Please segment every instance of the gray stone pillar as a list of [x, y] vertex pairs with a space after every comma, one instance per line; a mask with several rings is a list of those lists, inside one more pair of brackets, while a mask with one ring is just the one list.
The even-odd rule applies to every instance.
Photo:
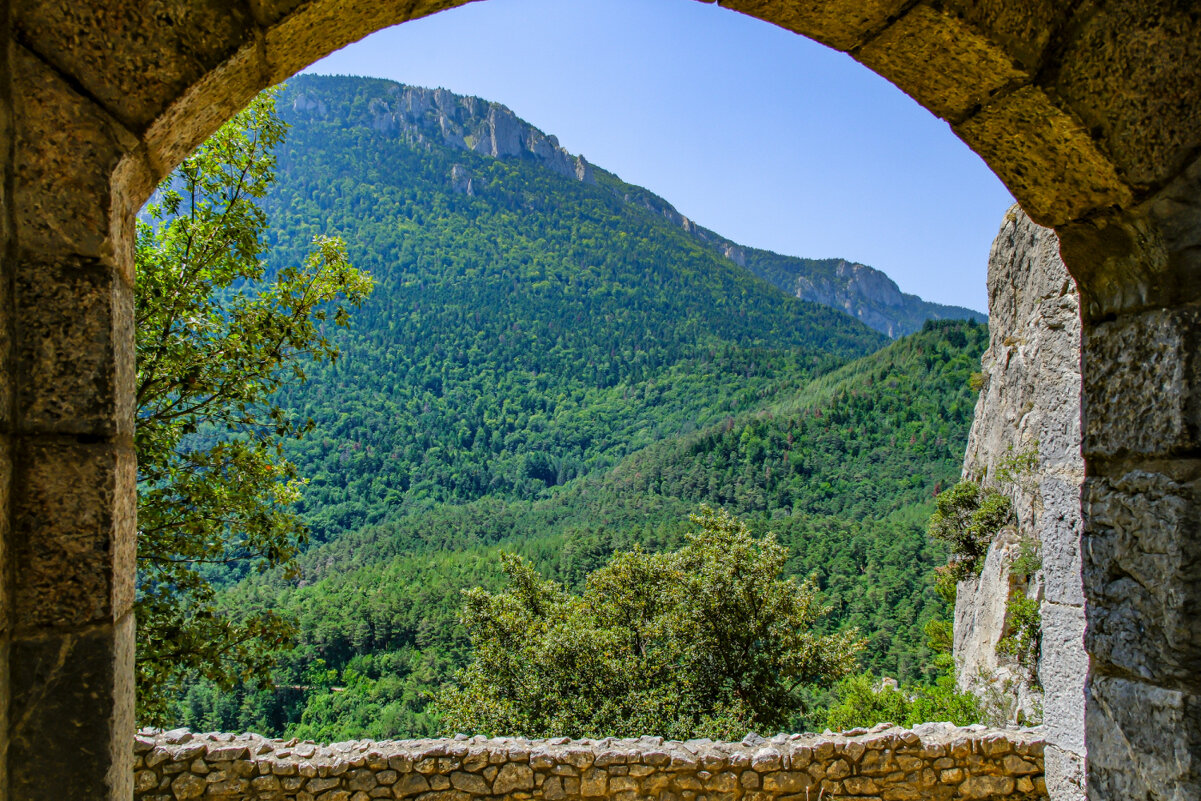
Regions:
[[0, 772], [8, 783], [6, 799], [131, 799], [134, 623], [132, 611], [134, 566], [136, 468], [132, 443], [134, 371], [131, 250], [119, 220], [122, 210], [110, 185], [122, 153], [137, 141], [59, 73], [21, 45], [10, 45], [11, 94], [2, 105], [12, 109], [11, 172], [4, 180], [4, 270], [1, 288], [0, 407], [5, 436], [0, 445], [0, 472], [0, 502], [4, 507], [0, 556], [8, 591], [0, 594], [7, 620], [3, 682], [10, 694], [4, 724], [8, 750]]
[[1087, 620], [1086, 646], [1092, 658], [1085, 707], [1089, 797], [1098, 801], [1182, 801], [1201, 796], [1201, 332], [1201, 163], [1136, 210], [1061, 229], [1064, 257], [1082, 286], [1083, 449], [1087, 475], [1083, 492], [1083, 575]]

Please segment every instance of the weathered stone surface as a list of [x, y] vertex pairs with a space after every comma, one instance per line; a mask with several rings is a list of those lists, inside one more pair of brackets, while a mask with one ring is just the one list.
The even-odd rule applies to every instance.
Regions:
[[752, 16], [769, 18], [776, 24], [840, 50], [850, 50], [860, 44], [871, 34], [882, 28], [889, 19], [902, 11], [906, 4], [903, 0], [864, 0], [847, 7], [818, 0], [802, 0], [784, 5], [767, 0], [730, 0], [722, 5]]
[[1059, 31], [1070, 14], [1070, 6], [1053, 0], [951, 0], [945, 5], [990, 39], [998, 44], [1012, 57], [1019, 68], [1033, 72], [1043, 60], [1050, 41]]
[[[1089, 603], [1087, 647], [1095, 659], [1128, 675], [1201, 694], [1201, 580], [1201, 538], [1196, 537], [1197, 485], [1183, 484], [1157, 472], [1133, 471], [1119, 478], [1091, 477], [1086, 484], [1085, 509], [1090, 525], [1089, 547], [1085, 551], [1084, 571]], [[1195, 472], [1190, 462], [1188, 472]]]
[[918, 5], [852, 54], [867, 67], [887, 77], [913, 98], [939, 116], [957, 122], [1002, 88], [1028, 78], [1028, 73], [1015, 67], [1013, 58], [954, 14], [936, 10], [926, 5]]
[[1082, 315], [1085, 320], [1100, 323], [1109, 322], [1121, 315], [1201, 303], [1201, 283], [1194, 278], [1201, 273], [1201, 158], [1200, 154], [1176, 179], [1150, 198], [1134, 207], [1107, 209], [1058, 228], [1063, 255], [1082, 290]]
[[135, 465], [132, 449], [107, 443], [83, 444], [60, 440], [42, 441], [24, 441], [18, 452], [23, 468], [15, 478], [14, 526], [15, 556], [22, 563], [14, 590], [14, 603], [22, 627], [80, 625], [116, 619], [130, 610], [133, 598], [134, 546], [133, 540]]
[[198, 776], [188, 773], [182, 773], [170, 783], [172, 791], [178, 801], [199, 798], [204, 794], [207, 784], [203, 777]]
[[[205, 0], [201, 2], [171, 2], [155, 5], [117, 0], [101, 4], [54, 4], [23, 0], [15, 4], [14, 21], [18, 35], [41, 56], [61, 70], [78, 77], [86, 89], [127, 125], [143, 129], [164, 105], [226, 57], [239, 41], [252, 35], [244, 5], [234, 0]], [[103, 38], [94, 34], [103, 29]], [[171, 23], [164, 26], [164, 15]]]
[[[1081, 754], [1064, 750], [1057, 747], [1048, 745], [1044, 754], [1045, 784], [1048, 797], [1057, 801], [1086, 801], [1085, 759]], [[1023, 777], [1018, 780], [1017, 787], [1018, 792], [1031, 792], [1034, 786], [1034, 782]], [[1030, 789], [1024, 789], [1027, 783]]]
[[17, 393], [18, 412], [26, 432], [78, 434], [132, 434], [134, 369], [133, 336], [133, 298], [131, 288], [99, 260], [64, 257], [47, 262], [25, 261], [16, 269], [16, 364], [25, 378]]
[[1088, 131], [1077, 119], [1054, 104], [1043, 90], [1030, 86], [998, 98], [954, 126], [955, 133], [989, 164], [1034, 220], [1043, 225], [1056, 226], [1084, 216], [1093, 210], [1129, 203], [1133, 193], [1121, 180], [1115, 167], [1098, 148]]
[[1093, 676], [1090, 685], [1087, 725], [1088, 755], [1088, 785], [1090, 794], [1102, 799], [1169, 799], [1201, 798], [1201, 697], [1164, 689], [1140, 682], [1105, 676]]
[[[1084, 343], [1083, 362], [1085, 369], [1084, 391], [1086, 398], [1094, 399], [1098, 412], [1085, 416], [1084, 452], [1091, 457], [1110, 458], [1131, 455], [1157, 456], [1201, 446], [1201, 400], [1194, 388], [1201, 385], [1201, 308], [1195, 307], [1150, 310], [1091, 325]], [[1099, 413], [1106, 406], [1114, 411]]]
[[[358, 741], [311, 747], [309, 769], [280, 779], [275, 767], [299, 753], [300, 747], [251, 735], [160, 733], [134, 741], [136, 751], [151, 755], [138, 765], [136, 801], [157, 801], [165, 788], [185, 797], [225, 797], [259, 801], [361, 801], [373, 798], [461, 801], [487, 797], [552, 801], [606, 797], [619, 801], [650, 797], [671, 801], [693, 800], [703, 795], [717, 801], [799, 801], [806, 792], [832, 797], [948, 798], [973, 777], [986, 777], [982, 787], [1041, 782], [1042, 742], [1033, 732], [998, 731], [977, 727], [961, 729], [949, 724], [927, 724], [911, 732], [889, 727], [847, 735], [777, 737], [766, 747], [760, 743], [666, 742], [657, 737], [621, 741], [617, 752], [608, 741], [483, 739], [373, 743]], [[706, 757], [722, 754], [733, 768], [717, 775], [701, 767]], [[490, 764], [497, 754], [501, 761], [486, 768], [494, 774], [461, 770], [466, 765]], [[871, 777], [858, 775], [854, 762], [881, 768]], [[949, 757], [954, 742], [963, 744], [959, 757]], [[419, 772], [424, 765], [436, 771], [427, 775]], [[622, 763], [611, 761], [620, 752]]]
[[1089, 660], [1084, 648], [1085, 615], [1083, 606], [1055, 604], [1044, 601], [1041, 608], [1042, 626], [1042, 651], [1039, 673], [1044, 695], [1044, 723], [1048, 741], [1057, 747], [1076, 755], [1085, 755], [1084, 726], [1084, 699]]
[[[14, 638], [9, 650], [10, 736], [8, 755], [8, 781], [11, 798], [32, 801], [52, 801], [65, 798], [132, 798], [134, 781], [132, 741], [133, 731], [133, 618], [129, 615], [114, 624], [103, 624], [55, 635], [47, 633], [32, 639]], [[65, 770], [60, 758], [67, 752], [76, 755], [70, 770]], [[122, 745], [110, 747], [120, 735]]]
[[498, 794], [505, 794], [519, 790], [529, 790], [533, 788], [533, 771], [528, 766], [517, 764], [507, 764], [502, 767], [493, 784], [493, 791]]
[[71, 254], [100, 257], [109, 231], [109, 178], [124, 151], [136, 148], [137, 139], [91, 101], [80, 96], [63, 79], [25, 49], [15, 47], [15, 73], [21, 77], [13, 84], [17, 151], [14, 199], [17, 241], [23, 252], [52, 256]]
[[1197, 23], [1196, 9], [1167, 0], [1120, 0], [1106, 3], [1083, 21], [1066, 45], [1058, 82], [1059, 91], [1074, 111], [1095, 132], [1131, 184], [1143, 189], [1161, 184], [1179, 172], [1201, 144], [1201, 108], [1195, 102], [1195, 90], [1201, 83], [1201, 38], [1188, 31]]
[[[1081, 546], [1082, 524], [1080, 511], [1082, 502], [1082, 484], [1078, 477], [1044, 476], [1037, 482], [1042, 502], [1038, 523], [1041, 536], [1042, 574], [1045, 600], [1051, 603], [1079, 607], [1084, 607]], [[1079, 417], [1075, 415], [1077, 447], [1075, 457], [1079, 462]], [[1040, 440], [1039, 447], [1040, 453], [1047, 452], [1046, 441]]]

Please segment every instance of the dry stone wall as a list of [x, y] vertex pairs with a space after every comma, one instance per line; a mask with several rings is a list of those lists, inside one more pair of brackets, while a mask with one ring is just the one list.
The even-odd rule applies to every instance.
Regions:
[[1043, 775], [1043, 740], [1038, 732], [927, 724], [907, 731], [887, 724], [836, 735], [781, 735], [767, 741], [753, 736], [737, 744], [707, 741], [665, 742], [660, 738], [585, 740], [544, 740], [468, 738], [385, 742], [355, 741], [323, 746], [309, 742], [273, 740], [250, 734], [193, 734], [185, 730], [139, 733], [135, 741], [135, 801], [188, 801], [192, 799], [279, 801], [369, 801], [373, 799], [411, 799], [415, 801], [472, 801], [489, 798], [517, 801], [583, 801], [587, 799], [686, 801], [815, 801], [838, 798], [865, 801], [948, 801], [959, 799], [1026, 801], [1047, 798]]

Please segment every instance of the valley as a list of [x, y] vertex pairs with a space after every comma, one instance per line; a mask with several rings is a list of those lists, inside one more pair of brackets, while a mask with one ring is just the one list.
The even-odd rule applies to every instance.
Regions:
[[[457, 621], [463, 588], [500, 585], [499, 551], [519, 552], [556, 579], [574, 586], [616, 550], [675, 548], [700, 504], [724, 507], [791, 548], [788, 573], [819, 578], [830, 631], [856, 625], [868, 641], [863, 667], [908, 681], [931, 679], [937, 671], [922, 628], [947, 612], [929, 577], [946, 556], [924, 533], [934, 494], [957, 479], [976, 396], [968, 382], [988, 338], [983, 324], [930, 318], [979, 315], [864, 287], [896, 286], [870, 267], [781, 256], [737, 245], [694, 224], [661, 199], [559, 149], [556, 142], [493, 103], [369, 79], [299, 76], [278, 99], [281, 116], [293, 127], [278, 151], [277, 184], [266, 200], [274, 269], [301, 259], [315, 234], [340, 235], [355, 266], [372, 273], [377, 289], [344, 330], [330, 333], [342, 354], [336, 363], [308, 368], [309, 381], [283, 390], [280, 404], [314, 428], [286, 452], [308, 482], [299, 509], [313, 536], [295, 575], [227, 573], [223, 603], [229, 610], [274, 609], [296, 622], [297, 648], [281, 655], [276, 690], [242, 686], [223, 693], [199, 681], [180, 693], [180, 722], [197, 729], [246, 730], [324, 740], [421, 736], [439, 730], [427, 710], [429, 696], [466, 662], [469, 646]], [[802, 284], [843, 310], [796, 297]]]

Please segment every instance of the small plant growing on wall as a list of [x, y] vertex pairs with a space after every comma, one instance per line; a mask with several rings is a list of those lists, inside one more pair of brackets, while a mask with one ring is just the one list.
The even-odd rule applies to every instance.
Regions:
[[995, 490], [983, 488], [974, 481], [962, 481], [939, 495], [936, 501], [937, 507], [928, 524], [928, 531], [931, 537], [948, 545], [951, 551], [949, 565], [936, 570], [936, 585], [940, 593], [953, 604], [956, 583], [980, 574], [989, 544], [1002, 527], [1013, 522], [1012, 502], [1008, 498]]
[[1014, 658], [1018, 663], [1030, 671], [1032, 678], [1036, 677], [1036, 668], [1041, 642], [1041, 620], [1039, 599], [1028, 596], [1027, 590], [1030, 580], [1042, 567], [1040, 543], [1032, 538], [1022, 538], [1019, 555], [1010, 568], [1010, 593], [1006, 606], [1006, 634], [996, 645], [997, 654]]

